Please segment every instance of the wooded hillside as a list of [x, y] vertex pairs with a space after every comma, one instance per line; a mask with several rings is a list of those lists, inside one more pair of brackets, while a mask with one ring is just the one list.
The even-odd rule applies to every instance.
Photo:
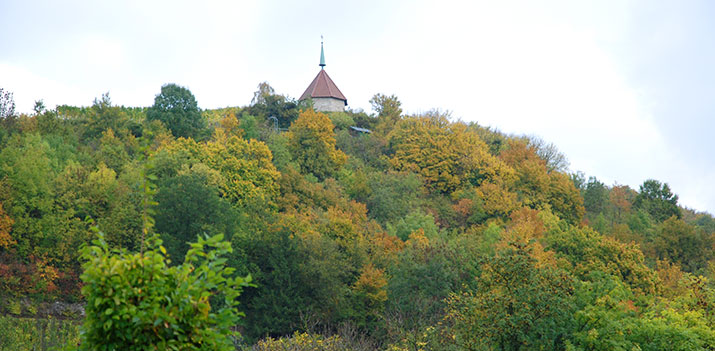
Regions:
[[[106, 93], [89, 107], [58, 106], [48, 110], [38, 102], [34, 114], [14, 114], [11, 95], [0, 93], [0, 309], [7, 315], [33, 315], [19, 305], [21, 300], [83, 302], [81, 249], [97, 237], [88, 218], [103, 232], [108, 247], [138, 253], [144, 246], [147, 212], [153, 219], [153, 230], [163, 242], [169, 267], [181, 264], [198, 236], [222, 234], [232, 247], [225, 256], [235, 278], [251, 275], [253, 287], [245, 287], [238, 300], [243, 316], [237, 329], [244, 338], [236, 346], [271, 351], [293, 344], [296, 350], [667, 350], [715, 350], [715, 218], [680, 206], [673, 188], [655, 179], [645, 180], [638, 190], [569, 171], [567, 160], [554, 145], [534, 137], [506, 135], [493, 128], [459, 121], [438, 110], [414, 116], [404, 114], [397, 97], [378, 94], [371, 100], [375, 112], [351, 111], [327, 114], [314, 112], [309, 104], [278, 95], [263, 82], [249, 106], [202, 111], [189, 90], [172, 84], [163, 86], [151, 108], [115, 106]], [[147, 211], [146, 193], [157, 203]], [[224, 305], [210, 299], [212, 311]], [[369, 129], [371, 133], [356, 132], [351, 126]], [[147, 193], [146, 180], [157, 186]]]

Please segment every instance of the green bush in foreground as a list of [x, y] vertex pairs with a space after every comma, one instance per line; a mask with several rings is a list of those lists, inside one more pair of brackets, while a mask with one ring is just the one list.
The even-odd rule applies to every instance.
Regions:
[[101, 232], [92, 245], [83, 248], [84, 272], [81, 277], [86, 286], [81, 289], [87, 303], [80, 350], [233, 350], [237, 333], [231, 330], [238, 322], [241, 313], [237, 311], [238, 297], [243, 287], [248, 286], [251, 277], [230, 278], [234, 270], [225, 266], [226, 259], [221, 256], [232, 251], [230, 244], [223, 241], [223, 235], [203, 238], [192, 244], [182, 265], [170, 267], [161, 240], [155, 237], [147, 241], [147, 249], [142, 253], [132, 253], [110, 249]]

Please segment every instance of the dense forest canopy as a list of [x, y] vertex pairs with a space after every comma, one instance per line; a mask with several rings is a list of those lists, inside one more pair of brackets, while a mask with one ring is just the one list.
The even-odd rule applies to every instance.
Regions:
[[[555, 146], [537, 137], [506, 135], [493, 128], [455, 120], [442, 111], [405, 115], [396, 95], [376, 94], [371, 101], [374, 114], [350, 110], [326, 114], [314, 111], [310, 101], [297, 101], [277, 93], [266, 83], [260, 83], [250, 106], [202, 110], [190, 90], [171, 83], [162, 87], [150, 108], [115, 106], [107, 93], [88, 107], [60, 106], [48, 110], [40, 100], [32, 114], [16, 114], [12, 94], [0, 89], [0, 295], [4, 314], [32, 315], [18, 300], [90, 302], [83, 343], [101, 342], [103, 330], [90, 328], [98, 322], [123, 327], [146, 321], [106, 307], [99, 291], [105, 270], [121, 269], [127, 285], [161, 276], [162, 288], [196, 297], [204, 314], [186, 313], [197, 305], [176, 303], [177, 313], [215, 333], [200, 333], [207, 344], [262, 350], [345, 350], [634, 350], [712, 350], [715, 346], [715, 220], [711, 215], [682, 207], [670, 185], [648, 178], [637, 190], [621, 184], [609, 185], [579, 172], [570, 173], [566, 157]], [[145, 254], [153, 260], [154, 273], [132, 270]], [[176, 276], [194, 279], [196, 290], [171, 281]], [[236, 332], [243, 336], [228, 344], [221, 336]], [[166, 304], [158, 299], [151, 308], [172, 311]], [[224, 258], [203, 252], [208, 246], [217, 248]], [[202, 266], [209, 281], [191, 273]], [[371, 133], [356, 132], [352, 126], [368, 129]], [[176, 338], [188, 344], [200, 339]], [[245, 315], [238, 322], [237, 306]], [[181, 322], [165, 327], [181, 329]], [[103, 234], [96, 240], [95, 225]]]

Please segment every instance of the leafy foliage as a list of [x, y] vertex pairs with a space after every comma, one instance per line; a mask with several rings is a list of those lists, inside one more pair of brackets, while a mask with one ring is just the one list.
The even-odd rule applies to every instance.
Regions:
[[298, 117], [300, 110], [297, 102], [282, 95], [276, 94], [274, 89], [266, 82], [263, 82], [258, 85], [258, 90], [255, 92], [250, 105], [247, 109], [248, 114], [259, 118], [262, 120], [267, 120], [271, 117], [275, 117], [279, 128], [286, 128], [292, 124]]
[[271, 161], [272, 155], [269, 149], [264, 143], [254, 140], [247, 141], [236, 136], [227, 136], [219, 131], [212, 142], [200, 143], [190, 139], [179, 139], [161, 148], [156, 158], [158, 176], [172, 176], [178, 173], [183, 165], [194, 167], [200, 163], [219, 173], [214, 178], [220, 189], [221, 195], [228, 199], [234, 204], [241, 206], [251, 202], [271, 202], [277, 191], [276, 181], [279, 175]]
[[512, 186], [514, 190], [518, 195], [521, 203], [532, 208], [553, 210], [556, 214], [574, 224], [580, 223], [584, 213], [583, 200], [573, 183], [565, 174], [556, 172], [549, 173], [545, 161], [538, 156], [535, 151], [523, 142], [513, 140], [508, 142], [508, 146], [500, 155], [501, 159], [515, 170], [516, 178]]
[[349, 349], [349, 345], [338, 336], [333, 336], [325, 338], [319, 335], [315, 335], [295, 332], [292, 336], [275, 339], [269, 337], [260, 341], [249, 350], [254, 351], [281, 351], [285, 350], [306, 351], [337, 351]]
[[168, 255], [174, 262], [180, 262], [188, 250], [190, 242], [200, 233], [224, 233], [230, 236], [235, 230], [236, 225], [235, 212], [227, 200], [219, 196], [218, 187], [210, 184], [209, 175], [193, 169], [188, 172], [165, 180], [156, 196], [157, 203], [156, 228], [157, 232], [164, 234]]
[[[82, 290], [87, 302], [86, 317], [83, 328], [81, 350], [141, 349], [145, 350], [162, 349], [195, 350], [206, 348], [217, 350], [232, 350], [235, 334], [231, 329], [238, 321], [240, 315], [236, 309], [239, 292], [250, 283], [250, 278], [231, 278], [234, 269], [225, 267], [226, 259], [220, 257], [231, 252], [230, 245], [219, 235], [199, 239], [187, 253], [183, 264], [168, 268], [165, 251], [159, 239], [149, 239], [146, 249], [142, 254], [110, 249], [102, 234], [90, 246], [86, 246], [82, 251], [84, 273], [81, 278], [85, 284]], [[220, 304], [210, 302], [213, 295], [222, 297]]]
[[10, 235], [10, 234], [14, 220], [8, 216], [2, 207], [2, 205], [0, 202], [0, 247], [7, 249], [11, 246], [16, 244], [16, 242]]
[[655, 180], [651, 179], [645, 181], [640, 187], [639, 193], [634, 202], [634, 207], [643, 209], [647, 212], [657, 221], [662, 221], [674, 216], [680, 219], [681, 215], [680, 209], [677, 206], [678, 196], [672, 193], [668, 185]]
[[[449, 114], [436, 111], [405, 117], [398, 97], [376, 94], [371, 101], [374, 114], [351, 110], [327, 116], [308, 109], [310, 101], [298, 103], [261, 82], [250, 106], [200, 111], [189, 90], [166, 84], [151, 109], [115, 106], [106, 93], [89, 107], [59, 106], [52, 110], [37, 104], [34, 114], [7, 113], [0, 121], [0, 309], [14, 315], [27, 312], [23, 300], [68, 300], [88, 304], [83, 349], [230, 349], [236, 341], [242, 349], [471, 350], [561, 349], [566, 350], [710, 350], [715, 344], [715, 220], [710, 214], [682, 208], [667, 184], [648, 179], [637, 191], [625, 185], [609, 185], [582, 173], [566, 174], [567, 160], [553, 145], [536, 137], [509, 136], [491, 127], [451, 120]], [[0, 348], [19, 347], [3, 341], [43, 347], [42, 326], [19, 323], [17, 328], [0, 328]], [[92, 217], [105, 234], [93, 244], [86, 217]], [[252, 275], [257, 284], [236, 295], [247, 283], [234, 275]], [[223, 233], [233, 249], [216, 237], [206, 238], [203, 233]], [[0, 99], [8, 111], [12, 98], [2, 91]], [[240, 302], [247, 315], [239, 321], [235, 303]], [[68, 327], [66, 340], [76, 344], [77, 334]], [[373, 133], [360, 133], [347, 129], [354, 124]], [[154, 217], [158, 234], [151, 234]]]
[[402, 115], [401, 103], [397, 97], [398, 96], [392, 95], [388, 96], [383, 94], [375, 94], [370, 100], [371, 107], [377, 114], [377, 131], [385, 136], [390, 130], [394, 128], [395, 124], [401, 119]]
[[341, 151], [335, 148], [336, 143], [333, 131], [333, 125], [329, 118], [324, 114], [310, 110], [306, 110], [300, 114], [297, 120], [291, 124], [288, 135], [290, 152], [296, 160], [304, 172], [311, 173], [320, 179], [324, 179], [333, 175], [346, 162], [347, 156]]
[[464, 285], [473, 285], [471, 281], [478, 270], [476, 266], [477, 255], [474, 250], [462, 247], [457, 247], [445, 239], [437, 237], [427, 238], [420, 228], [412, 234], [394, 264], [389, 267], [388, 272], [391, 277], [387, 287], [388, 298], [385, 316], [389, 333], [402, 337], [413, 336], [426, 326], [439, 322], [444, 315], [447, 305], [446, 300], [452, 292], [461, 291]]
[[346, 129], [352, 126], [355, 126], [355, 122], [352, 117], [348, 114], [344, 112], [333, 112], [328, 115], [332, 123], [336, 129]]
[[715, 237], [703, 233], [696, 228], [675, 217], [671, 217], [659, 225], [657, 230], [657, 234], [653, 241], [653, 248], [657, 257], [662, 260], [666, 259], [682, 266], [685, 271], [690, 272], [696, 272], [706, 267], [708, 260], [713, 259], [713, 250], [702, 249], [715, 247]]
[[509, 178], [512, 171], [502, 163], [489, 154], [485, 144], [474, 134], [467, 131], [466, 125], [459, 123], [450, 124], [445, 115], [436, 113], [417, 117], [409, 117], [401, 120], [389, 135], [390, 145], [394, 152], [391, 163], [394, 168], [400, 171], [408, 171], [416, 173], [422, 176], [429, 187], [436, 191], [449, 193], [466, 184], [479, 185], [484, 181], [488, 181], [500, 177]]
[[645, 265], [645, 258], [641, 251], [633, 244], [624, 244], [612, 238], [603, 236], [589, 228], [578, 228], [566, 225], [561, 225], [551, 222], [546, 240], [548, 247], [559, 255], [568, 259], [572, 264], [572, 272], [583, 279], [594, 270], [614, 275], [620, 280], [627, 283], [633, 290], [648, 294], [654, 294], [658, 282], [656, 274]]
[[606, 350], [630, 350], [634, 349], [651, 350], [709, 350], [715, 343], [715, 334], [704, 319], [702, 314], [694, 311], [685, 313], [669, 308], [659, 311], [649, 311], [642, 313], [634, 302], [636, 298], [630, 290], [617, 280], [595, 271], [578, 288], [576, 294], [580, 308], [575, 314], [577, 328], [569, 342], [573, 349]]
[[[385, 173], [372, 173], [366, 176], [364, 187], [359, 189], [358, 184], [351, 184], [356, 188], [350, 189], [355, 192], [355, 197], [363, 201], [367, 206], [369, 215], [377, 220], [381, 223], [395, 223], [400, 220], [405, 218], [410, 212], [418, 206], [421, 193], [423, 192], [421, 179], [413, 173], [406, 173], [389, 172]], [[359, 173], [355, 172], [354, 175], [359, 176]]]
[[149, 121], [156, 120], [163, 122], [175, 137], [195, 138], [201, 137], [203, 131], [206, 126], [206, 122], [200, 112], [194, 95], [186, 88], [173, 84], [166, 84], [161, 87], [161, 91], [155, 98], [153, 106], [147, 111], [147, 118]]
[[510, 243], [507, 247], [501, 250], [493, 257], [486, 260], [478, 277], [475, 290], [452, 296], [449, 300], [447, 320], [453, 324], [454, 341], [460, 348], [476, 350], [483, 349], [510, 350], [541, 349], [564, 349], [564, 338], [569, 335], [572, 309], [573, 280], [567, 273], [547, 264], [540, 263], [531, 248], [518, 243]]
[[80, 337], [79, 328], [76, 321], [68, 320], [29, 318], [22, 318], [6, 316], [0, 316], [0, 349], [8, 351], [55, 350], [62, 349], [63, 346], [74, 346], [78, 345]]
[[100, 99], [95, 99], [92, 106], [89, 109], [86, 116], [82, 120], [86, 126], [84, 138], [89, 139], [96, 138], [109, 129], [116, 131], [120, 131], [126, 129], [129, 125], [130, 118], [127, 111], [117, 106], [112, 105], [109, 93], [104, 93]]
[[558, 151], [557, 147], [552, 143], [548, 143], [542, 139], [536, 136], [529, 136], [526, 141], [529, 147], [535, 150], [536, 154], [546, 163], [549, 172], [555, 171], [564, 172], [569, 168], [569, 163], [565, 155]]

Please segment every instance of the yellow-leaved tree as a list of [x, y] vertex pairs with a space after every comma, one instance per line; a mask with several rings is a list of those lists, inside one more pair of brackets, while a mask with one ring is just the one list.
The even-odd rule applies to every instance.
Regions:
[[582, 198], [578, 189], [566, 174], [557, 171], [549, 172], [546, 161], [539, 157], [534, 148], [530, 147], [524, 142], [516, 140], [510, 140], [506, 148], [500, 155], [500, 159], [515, 170], [516, 178], [512, 184], [512, 190], [518, 194], [521, 204], [536, 209], [544, 209], [548, 208], [560, 217], [572, 224], [580, 224], [585, 211]]
[[202, 164], [217, 172], [221, 176], [216, 181], [223, 196], [230, 200], [234, 205], [241, 206], [257, 201], [272, 204], [275, 197], [278, 193], [278, 186], [277, 181], [280, 175], [272, 163], [272, 153], [265, 143], [254, 140], [245, 140], [234, 135], [227, 135], [222, 129], [218, 129], [212, 140], [206, 143], [197, 142], [192, 139], [179, 138], [175, 141], [164, 146], [157, 151], [156, 161], [159, 165], [160, 176], [164, 169], [177, 169], [183, 165], [192, 166]]
[[325, 179], [332, 176], [347, 160], [347, 155], [341, 151], [336, 149], [336, 143], [335, 136], [333, 131], [334, 127], [328, 116], [310, 109], [300, 113], [299, 117], [291, 124], [288, 134], [289, 146], [290, 151], [304, 172], [311, 173], [320, 179]]
[[7, 249], [8, 248], [16, 243], [14, 239], [10, 236], [11, 229], [14, 222], [13, 219], [8, 216], [3, 209], [2, 203], [0, 203], [0, 247]]
[[396, 126], [388, 136], [390, 146], [395, 152], [390, 162], [396, 170], [413, 172], [423, 176], [428, 186], [433, 190], [445, 193], [449, 193], [464, 185], [478, 185], [487, 180], [492, 181], [496, 179], [512, 178], [513, 171], [501, 161], [489, 154], [486, 144], [474, 133], [467, 130], [467, 126], [461, 122], [451, 123], [444, 114], [436, 113], [429, 113], [422, 116], [406, 117], [399, 121]]
[[280, 175], [272, 162], [272, 153], [265, 143], [252, 139], [248, 141], [236, 136], [226, 136], [218, 132], [213, 141], [209, 142], [205, 145], [206, 156], [202, 161], [211, 168], [217, 170], [223, 177], [225, 182], [222, 187], [222, 191], [226, 197], [236, 204], [242, 205], [252, 201], [256, 201], [272, 203], [273, 198], [278, 194], [278, 188], [277, 181]]

